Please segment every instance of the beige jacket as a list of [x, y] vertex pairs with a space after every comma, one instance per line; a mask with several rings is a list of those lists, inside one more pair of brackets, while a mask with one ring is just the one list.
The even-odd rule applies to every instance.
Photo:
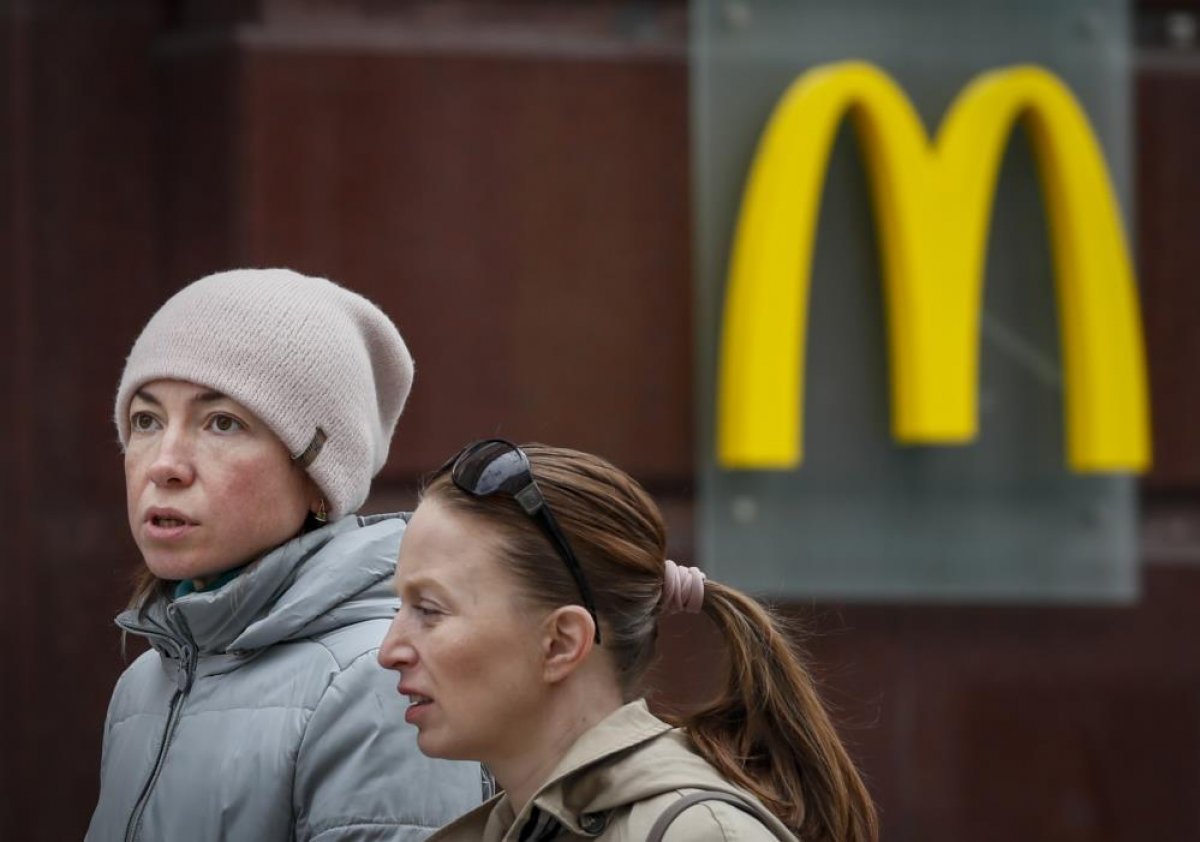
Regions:
[[[698, 789], [715, 789], [753, 798], [729, 784], [711, 765], [692, 750], [684, 734], [651, 714], [643, 700], [625, 705], [579, 738], [535, 796], [517, 815], [506, 794], [499, 795], [436, 833], [428, 842], [517, 842], [530, 818], [554, 829], [527, 832], [526, 839], [543, 840], [597, 839], [606, 842], [644, 842], [652, 825], [671, 803]], [[797, 839], [772, 817], [780, 838], [748, 814], [726, 803], [707, 801], [687, 809], [670, 825], [663, 842], [775, 842], [778, 838]]]

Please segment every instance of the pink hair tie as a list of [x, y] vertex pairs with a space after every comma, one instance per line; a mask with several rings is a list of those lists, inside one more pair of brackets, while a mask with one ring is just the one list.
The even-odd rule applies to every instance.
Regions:
[[662, 608], [663, 613], [672, 613], [681, 612], [696, 613], [700, 611], [703, 603], [706, 574], [698, 568], [681, 566], [668, 559], [665, 563], [665, 574], [663, 587]]

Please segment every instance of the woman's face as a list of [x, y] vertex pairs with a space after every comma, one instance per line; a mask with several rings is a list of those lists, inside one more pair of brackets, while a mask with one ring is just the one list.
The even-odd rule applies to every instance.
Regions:
[[503, 548], [492, 526], [454, 510], [432, 497], [419, 506], [403, 536], [395, 582], [402, 604], [381, 647], [378, 660], [386, 668], [400, 672], [398, 691], [410, 699], [405, 718], [419, 729], [418, 744], [425, 754], [436, 757], [477, 760], [497, 764], [528, 749], [529, 736], [538, 726], [545, 685], [542, 679], [539, 632], [545, 612], [532, 609], [523, 601], [502, 561]]
[[283, 444], [265, 424], [237, 402], [218, 392], [184, 381], [158, 380], [141, 387], [130, 404], [130, 435], [125, 454], [128, 517], [133, 536], [150, 570], [161, 579], [202, 581], [251, 560], [297, 534], [318, 493], [306, 474], [293, 464]]

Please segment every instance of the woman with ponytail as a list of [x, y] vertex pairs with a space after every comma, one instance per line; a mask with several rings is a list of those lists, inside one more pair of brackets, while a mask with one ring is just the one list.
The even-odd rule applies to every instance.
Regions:
[[[651, 498], [632, 478], [598, 457], [571, 450], [490, 440], [471, 444], [431, 477], [403, 541], [394, 585], [403, 603], [380, 649], [379, 662], [401, 674], [397, 690], [410, 701], [404, 718], [418, 728], [418, 747], [433, 757], [481, 760], [505, 792], [430, 837], [439, 842], [529, 842], [533, 840], [802, 840], [806, 842], [876, 842], [875, 809], [815, 690], [812, 679], [772, 613], [748, 596], [666, 559], [663, 519]], [[691, 715], [669, 724], [651, 714], [641, 696], [643, 678], [653, 658], [660, 616], [673, 611], [702, 611], [712, 619], [728, 647], [728, 674], [718, 697]]]

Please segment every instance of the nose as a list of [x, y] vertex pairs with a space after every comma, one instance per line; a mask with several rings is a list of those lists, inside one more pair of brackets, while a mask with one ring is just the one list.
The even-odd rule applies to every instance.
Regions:
[[378, 652], [377, 659], [380, 665], [386, 669], [398, 671], [412, 667], [416, 662], [416, 653], [409, 640], [405, 626], [405, 612], [402, 606], [393, 619]]
[[192, 443], [184, 430], [167, 428], [158, 439], [157, 449], [148, 470], [148, 477], [157, 487], [187, 487], [195, 480], [195, 471]]

